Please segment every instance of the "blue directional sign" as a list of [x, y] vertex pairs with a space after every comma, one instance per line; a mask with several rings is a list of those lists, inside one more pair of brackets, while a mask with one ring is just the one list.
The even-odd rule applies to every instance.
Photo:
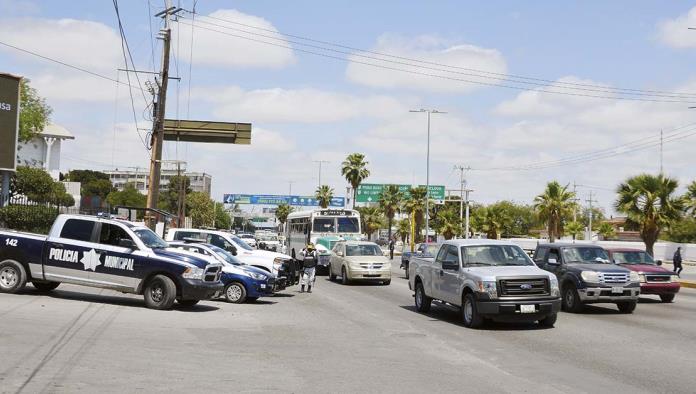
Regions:
[[[285, 203], [294, 206], [319, 206], [318, 200], [313, 196], [281, 195], [260, 195], [238, 194], [224, 194], [223, 198], [223, 202], [227, 204], [241, 204], [264, 205], [279, 205]], [[330, 207], [345, 207], [345, 197], [333, 197], [329, 204]]]

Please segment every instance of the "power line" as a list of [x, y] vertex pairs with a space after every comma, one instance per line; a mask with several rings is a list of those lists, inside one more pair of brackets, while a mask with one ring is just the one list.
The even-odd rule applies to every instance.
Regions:
[[[353, 47], [281, 32], [273, 29], [269, 29], [221, 18], [196, 14], [195, 11], [183, 10], [193, 16], [198, 15], [204, 18], [215, 20], [258, 30], [274, 33], [275, 36], [264, 35], [246, 30], [199, 20], [198, 22], [227, 29], [254, 35], [270, 39], [282, 41], [317, 49], [384, 62], [443, 72], [458, 74], [480, 78], [512, 82], [513, 83], [540, 86], [546, 86], [552, 84], [559, 88], [575, 90], [580, 90], [604, 93], [614, 93], [624, 95], [631, 95], [672, 98], [696, 99], [696, 93], [678, 92], [672, 92], [657, 90], [649, 90], [602, 86], [602, 85], [557, 81], [547, 79], [494, 72], [444, 64], [440, 63], [416, 59]], [[302, 40], [346, 49], [360, 53], [350, 52], [278, 37], [277, 35], [294, 38]], [[434, 66], [477, 73], [473, 74], [420, 65], [415, 63], [424, 64]], [[404, 61], [398, 61], [364, 55], [365, 53]], [[264, 42], [271, 45], [275, 44]]]

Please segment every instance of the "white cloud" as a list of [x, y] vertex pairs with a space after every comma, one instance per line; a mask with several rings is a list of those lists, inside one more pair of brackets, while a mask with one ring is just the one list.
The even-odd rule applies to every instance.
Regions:
[[[214, 19], [203, 17], [196, 17], [195, 26], [193, 30], [193, 64], [198, 65], [204, 65], [218, 67], [245, 67], [282, 68], [295, 62], [295, 57], [289, 43], [285, 40], [272, 23], [263, 18], [243, 13], [233, 9], [220, 9], [208, 15]], [[173, 30], [175, 43], [177, 39], [175, 34], [180, 34], [180, 48], [190, 48], [192, 35], [191, 19], [186, 18], [179, 24], [181, 31]], [[249, 38], [273, 43], [281, 46], [269, 45], [250, 40]], [[262, 37], [238, 30], [252, 31], [270, 38]], [[232, 21], [239, 24], [232, 24], [225, 21]]]
[[691, 48], [696, 47], [696, 31], [690, 30], [688, 28], [696, 27], [696, 6], [688, 11], [688, 13], [681, 15], [674, 19], [669, 19], [659, 22], [657, 26], [658, 34], [658, 38], [665, 44], [671, 47], [678, 48]]
[[317, 123], [336, 122], [360, 117], [385, 118], [396, 116], [406, 113], [409, 108], [396, 99], [388, 96], [376, 95], [363, 97], [308, 88], [300, 89], [285, 89], [281, 88], [261, 89], [247, 91], [234, 86], [226, 88], [207, 88], [195, 90], [192, 95], [195, 99], [213, 102], [215, 106], [213, 110], [216, 117], [226, 119], [236, 119], [251, 120], [255, 122], [284, 122]]
[[[468, 44], [451, 44], [442, 39], [431, 36], [421, 36], [411, 39], [393, 35], [383, 35], [378, 40], [372, 51], [405, 58], [420, 60], [431, 64], [419, 63], [414, 66], [412, 61], [366, 53], [357, 53], [350, 57], [351, 61], [347, 68], [346, 73], [349, 80], [367, 86], [383, 88], [396, 88], [412, 90], [457, 93], [469, 92], [482, 87], [478, 84], [417, 74], [434, 74], [456, 79], [487, 83], [498, 83], [494, 80], [480, 76], [471, 76], [472, 72], [463, 69], [484, 70], [488, 72], [505, 73], [507, 69], [504, 58], [500, 52], [494, 49], [487, 49]], [[406, 72], [380, 68], [358, 63], [365, 62], [408, 71]], [[383, 61], [364, 58], [359, 55], [382, 58], [390, 61]], [[440, 64], [454, 67], [443, 67], [435, 64]], [[408, 63], [410, 64], [397, 64], [392, 62]], [[431, 68], [446, 70], [439, 71]]]

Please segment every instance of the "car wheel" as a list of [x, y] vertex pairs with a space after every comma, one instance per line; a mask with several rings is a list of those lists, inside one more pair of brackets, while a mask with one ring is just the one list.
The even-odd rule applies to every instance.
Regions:
[[663, 303], [669, 303], [673, 302], [674, 298], [675, 298], [675, 294], [663, 294], [659, 296], [661, 297], [660, 298]]
[[38, 291], [43, 292], [48, 292], [53, 290], [57, 288], [60, 284], [59, 282], [51, 282], [37, 281], [33, 281], [32, 284]]
[[169, 277], [162, 275], [155, 275], [148, 283], [144, 292], [144, 297], [145, 303], [148, 308], [161, 310], [170, 309], [175, 301], [176, 295], [176, 287], [173, 281]]
[[471, 293], [469, 293], [464, 296], [462, 307], [461, 309], [462, 313], [462, 318], [465, 326], [469, 328], [479, 328], [484, 324], [484, 319], [478, 312], [476, 306], [476, 301], [474, 295]]
[[637, 303], [636, 301], [629, 301], [625, 302], [621, 302], [617, 303], [617, 306], [620, 312], [626, 314], [631, 314], [635, 310]]
[[16, 293], [23, 289], [26, 284], [27, 278], [26, 272], [23, 266], [17, 262], [12, 260], [6, 260], [0, 263], [0, 292], [5, 293]]
[[538, 321], [539, 326], [547, 328], [553, 328], [557, 319], [557, 313], [553, 313], [548, 315], [543, 319]]
[[578, 292], [576, 288], [573, 284], [569, 284], [564, 287], [562, 303], [562, 307], [564, 311], [573, 313], [577, 313], [583, 310], [583, 306], [580, 300]]
[[194, 306], [199, 303], [199, 300], [177, 300], [177, 303], [181, 306], [185, 308], [189, 308]]
[[245, 302], [247, 298], [247, 293], [245, 287], [241, 283], [237, 282], [232, 282], [225, 287], [225, 297], [228, 302], [240, 304]]
[[429, 311], [431, 307], [432, 299], [425, 294], [423, 286], [421, 282], [416, 283], [415, 298], [415, 304], [417, 312], [426, 313]]
[[390, 285], [391, 281], [391, 279], [389, 279], [384, 281], [381, 283], [384, 285]]
[[347, 273], [345, 267], [342, 267], [341, 274], [341, 283], [344, 285], [348, 285], [350, 284], [350, 280], [347, 275]]

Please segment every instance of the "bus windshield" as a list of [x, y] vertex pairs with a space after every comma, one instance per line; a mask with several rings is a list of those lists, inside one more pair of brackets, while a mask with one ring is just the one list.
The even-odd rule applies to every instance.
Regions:
[[335, 233], [335, 218], [315, 218], [313, 225], [313, 232], [330, 233]]
[[352, 217], [337, 217], [338, 231], [340, 233], [360, 233], [359, 226], [359, 222], [358, 218]]

